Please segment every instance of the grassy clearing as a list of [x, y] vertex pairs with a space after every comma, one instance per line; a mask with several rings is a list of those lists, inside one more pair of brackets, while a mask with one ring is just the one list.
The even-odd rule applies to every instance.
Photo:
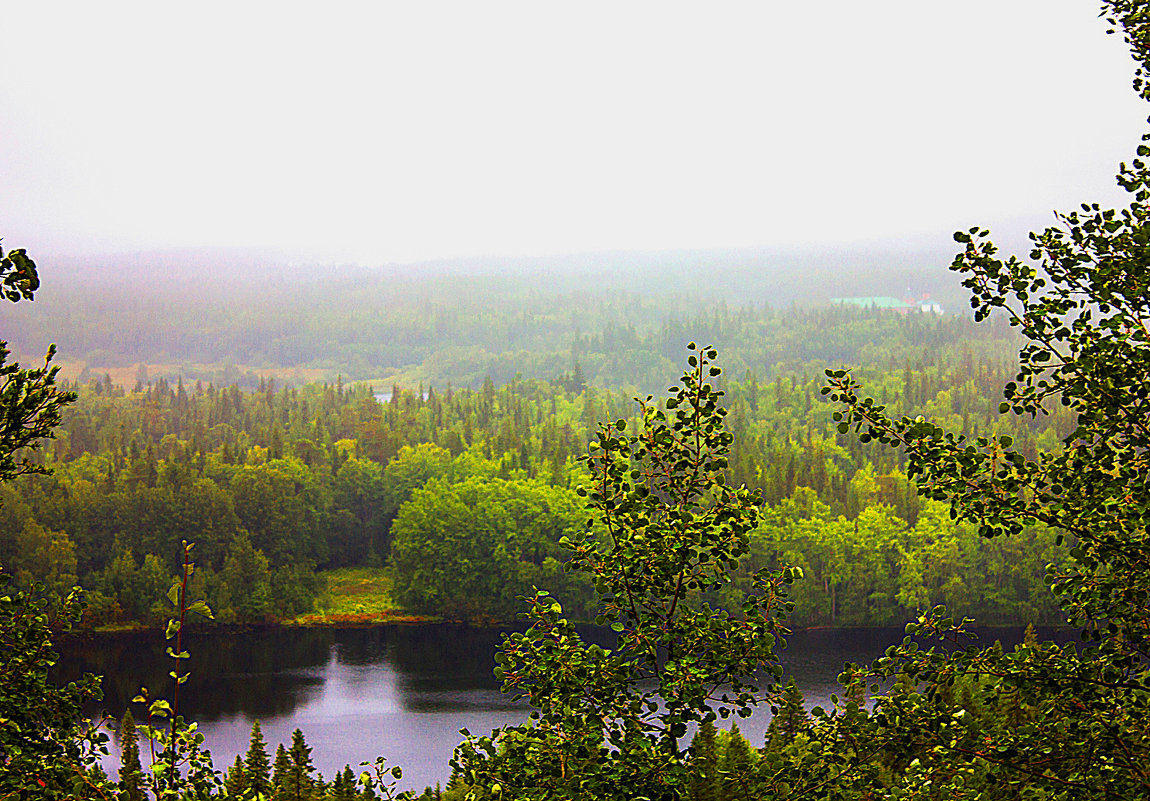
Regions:
[[288, 625], [329, 625], [366, 624], [382, 622], [425, 622], [431, 619], [405, 614], [398, 606], [391, 595], [392, 583], [382, 568], [355, 567], [326, 571], [319, 574], [327, 581], [327, 589], [316, 603], [316, 612], [285, 621]]

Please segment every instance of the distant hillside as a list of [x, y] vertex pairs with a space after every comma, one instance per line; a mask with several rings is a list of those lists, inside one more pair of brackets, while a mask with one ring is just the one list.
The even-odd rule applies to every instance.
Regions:
[[[71, 377], [130, 371], [143, 379], [162, 376], [234, 381], [264, 373], [298, 381], [342, 375], [345, 379], [478, 385], [487, 375], [507, 381], [517, 374], [550, 379], [579, 365], [593, 383], [658, 388], [671, 377], [686, 339], [702, 339], [724, 348], [740, 369], [759, 371], [782, 360], [842, 359], [857, 355], [880, 329], [888, 339], [896, 322], [828, 309], [834, 296], [930, 294], [937, 303], [960, 314], [913, 324], [911, 329], [965, 326], [965, 293], [946, 269], [951, 254], [918, 252], [768, 253], [756, 251], [714, 251], [691, 253], [609, 253], [501, 261], [461, 260], [377, 268], [290, 264], [273, 254], [206, 250], [141, 254], [103, 259], [41, 262], [44, 284], [34, 304], [0, 307], [0, 331], [20, 358], [33, 358], [54, 340]], [[798, 337], [787, 326], [799, 325], [806, 331]]]

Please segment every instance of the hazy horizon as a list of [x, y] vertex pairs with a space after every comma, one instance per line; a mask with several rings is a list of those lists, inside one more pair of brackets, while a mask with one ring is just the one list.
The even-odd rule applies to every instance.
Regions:
[[283, 262], [361, 265], [415, 265], [467, 259], [495, 262], [612, 253], [905, 249], [943, 251], [954, 229], [987, 224], [1010, 243], [1082, 202], [1123, 203], [1112, 177], [1118, 162], [1133, 156], [1147, 111], [1129, 87], [1133, 67], [1124, 44], [1083, 0], [1024, 0], [937, 7], [902, 0], [861, 6], [843, 1], [808, 10], [739, 2], [700, 9], [590, 3], [571, 10], [524, 3], [348, 4], [313, 12], [273, 4], [200, 3], [194, 12], [146, 3], [10, 7], [6, 13], [6, 45], [0, 52], [1, 224], [5, 247], [26, 247], [40, 262], [191, 249], [270, 253]]

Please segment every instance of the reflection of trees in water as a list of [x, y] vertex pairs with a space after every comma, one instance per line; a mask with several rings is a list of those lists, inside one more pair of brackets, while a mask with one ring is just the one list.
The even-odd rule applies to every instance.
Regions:
[[[464, 689], [498, 689], [493, 674], [495, 649], [500, 641], [501, 631], [443, 624], [439, 625], [405, 625], [335, 630], [331, 632], [334, 636], [336, 663], [348, 666], [373, 666], [387, 663], [400, 675], [403, 686], [441, 690]], [[342, 676], [346, 680], [371, 680], [371, 672], [353, 673]]]
[[[320, 629], [281, 629], [237, 633], [193, 632], [184, 642], [192, 656], [185, 665], [193, 677], [181, 688], [181, 711], [190, 718], [205, 721], [242, 714], [255, 719], [289, 714], [318, 692], [323, 683], [322, 668], [328, 662], [334, 632]], [[164, 653], [167, 644], [159, 633], [150, 633], [70, 638], [59, 643], [60, 661], [57, 675], [66, 680], [88, 671], [103, 676], [104, 700], [89, 711], [92, 715], [104, 710], [118, 719], [144, 685], [154, 697], [170, 696], [172, 660]]]
[[[346, 629], [292, 628], [230, 632], [191, 631], [186, 644], [192, 656], [187, 665], [192, 677], [181, 691], [181, 710], [188, 718], [206, 722], [234, 716], [265, 720], [290, 715], [320, 695], [332, 660], [340, 669], [340, 681], [357, 688], [356, 694], [367, 695], [383, 671], [394, 670], [405, 710], [433, 712], [474, 708], [511, 708], [510, 698], [502, 695], [493, 674], [494, 656], [503, 632], [455, 625], [418, 625]], [[166, 643], [159, 632], [125, 634], [69, 637], [58, 643], [61, 659], [56, 674], [66, 681], [88, 671], [103, 676], [104, 700], [87, 711], [93, 716], [103, 710], [118, 719], [144, 685], [155, 697], [170, 696], [172, 660], [165, 655]], [[606, 638], [591, 632], [590, 639], [610, 646]], [[139, 717], [143, 711], [137, 704], [132, 712]]]
[[[297, 715], [320, 696], [333, 670], [339, 672], [338, 681], [353, 688], [349, 697], [371, 698], [381, 692], [378, 682], [393, 682], [405, 713], [488, 713], [521, 708], [500, 692], [492, 671], [501, 631], [452, 625], [394, 626], [337, 630], [327, 628], [258, 630], [228, 633], [192, 632], [189, 640], [191, 680], [181, 690], [181, 704], [187, 717], [206, 723], [236, 717], [268, 721]], [[104, 701], [89, 708], [88, 714], [97, 715], [102, 709], [119, 719], [143, 684], [155, 695], [170, 696], [172, 682], [167, 674], [173, 661], [164, 654], [166, 644], [159, 632], [67, 638], [57, 644], [61, 655], [57, 676], [68, 681], [86, 670], [104, 676]], [[831, 692], [840, 692], [836, 678], [845, 661], [867, 663], [903, 635], [900, 629], [830, 629], [795, 632], [783, 654], [783, 663], [811, 703], [827, 704]], [[988, 644], [999, 638], [1008, 649], [1022, 638], [1019, 630], [980, 630], [980, 641]], [[588, 627], [584, 632], [588, 640], [612, 648], [611, 630]], [[1066, 633], [1041, 630], [1043, 639]], [[137, 704], [132, 713], [143, 714]]]
[[[287, 715], [316, 696], [322, 689], [326, 667], [333, 658], [338, 665], [353, 667], [389, 665], [400, 675], [400, 689], [418, 708], [428, 694], [499, 690], [492, 672], [500, 631], [451, 625], [393, 626], [335, 630], [328, 628], [291, 628], [234, 632], [192, 632], [186, 644], [192, 656], [186, 666], [193, 676], [181, 691], [181, 710], [189, 717], [206, 722], [233, 715], [264, 719]], [[156, 632], [66, 638], [59, 643], [61, 658], [57, 672], [65, 681], [87, 671], [103, 676], [104, 700], [88, 711], [94, 715], [104, 710], [118, 719], [144, 685], [156, 696], [170, 695], [172, 660], [165, 655], [166, 641]], [[361, 687], [378, 679], [372, 670], [350, 670], [341, 675], [342, 680]]]
[[480, 629], [454, 625], [397, 627], [389, 631], [393, 639], [393, 663], [401, 678], [401, 686], [405, 692], [443, 692], [498, 689], [499, 685], [493, 674], [495, 653], [501, 638], [501, 632], [493, 629]]
[[497, 710], [524, 709], [524, 704], [515, 702], [499, 691], [500, 685], [493, 673], [495, 655], [503, 632], [491, 629], [480, 629], [454, 625], [442, 625], [434, 627], [397, 628], [392, 631], [394, 660], [405, 710], [417, 713], [485, 713]]
[[393, 627], [381, 626], [355, 629], [329, 630], [334, 638], [336, 660], [338, 664], [352, 666], [369, 666], [392, 661], [394, 656], [391, 633]]

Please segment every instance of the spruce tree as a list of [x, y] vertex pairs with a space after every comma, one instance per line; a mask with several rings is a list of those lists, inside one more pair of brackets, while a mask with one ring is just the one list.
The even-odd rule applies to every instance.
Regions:
[[228, 770], [225, 777], [224, 784], [228, 797], [239, 797], [249, 786], [241, 757], [238, 754], [233, 764]]
[[331, 784], [326, 798], [332, 801], [356, 801], [357, 796], [356, 791], [356, 780], [354, 774], [349, 766], [345, 766], [345, 770], [337, 772]]
[[721, 784], [723, 799], [745, 799], [750, 800], [752, 796], [749, 790], [750, 775], [753, 763], [752, 748], [735, 723], [726, 739], [726, 746], [721, 756], [720, 763], [723, 776]]
[[312, 750], [306, 743], [302, 731], [298, 728], [292, 733], [292, 743], [288, 753], [290, 768], [288, 774], [289, 784], [287, 789], [289, 793], [287, 797], [295, 801], [301, 801], [310, 797], [313, 784], [311, 774], [314, 769], [310, 756]]
[[292, 768], [288, 753], [281, 742], [277, 747], [274, 760], [272, 776], [273, 794], [274, 800], [290, 798], [287, 792], [289, 784], [289, 777]]
[[140, 761], [136, 726], [130, 709], [125, 712], [120, 724], [121, 766], [119, 772], [119, 801], [144, 801], [144, 778], [142, 774]]
[[1033, 623], [1028, 623], [1024, 632], [1023, 641], [1023, 645], [1028, 648], [1035, 648], [1039, 643], [1036, 630]]
[[259, 721], [257, 720], [253, 723], [249, 747], [244, 762], [244, 771], [246, 775], [248, 785], [256, 792], [271, 795], [272, 788], [269, 760]]
[[719, 769], [719, 760], [714, 721], [707, 720], [701, 724], [697, 733], [691, 744], [692, 758], [692, 768], [690, 792], [691, 801], [720, 801], [721, 796], [718, 777]]
[[794, 740], [797, 735], [808, 728], [810, 721], [804, 706], [804, 697], [791, 678], [786, 686], [778, 712], [772, 719], [767, 730], [766, 745], [771, 750], [778, 750]]

